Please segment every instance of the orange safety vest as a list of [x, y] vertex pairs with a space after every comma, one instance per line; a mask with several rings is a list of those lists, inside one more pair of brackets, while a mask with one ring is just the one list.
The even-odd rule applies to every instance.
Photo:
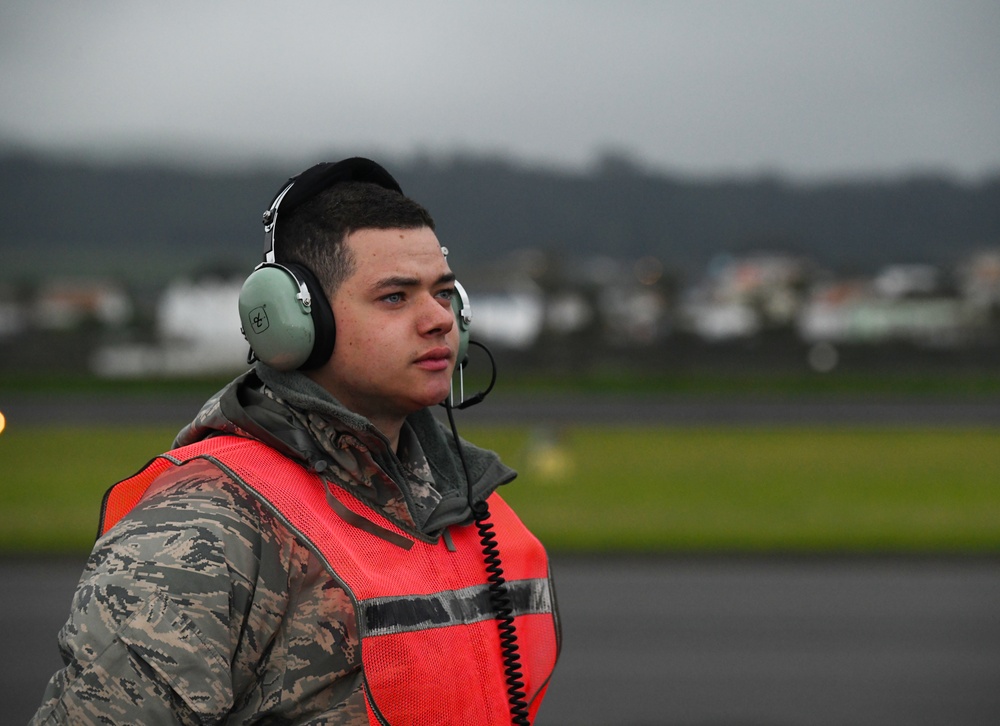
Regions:
[[[339, 487], [260, 442], [228, 435], [210, 438], [160, 455], [134, 476], [115, 485], [106, 493], [102, 507], [100, 531], [102, 535], [134, 507], [152, 482], [165, 471], [198, 457], [213, 461], [279, 516], [324, 559], [327, 568], [352, 597], [360, 641], [364, 686], [371, 724], [497, 724], [512, 723], [498, 621], [490, 604], [487, 573], [480, 539], [475, 525], [451, 527], [451, 543], [444, 536], [433, 544], [416, 539]], [[545, 550], [496, 492], [487, 500], [513, 607], [513, 617], [526, 702], [533, 722], [559, 653], [559, 629]]]

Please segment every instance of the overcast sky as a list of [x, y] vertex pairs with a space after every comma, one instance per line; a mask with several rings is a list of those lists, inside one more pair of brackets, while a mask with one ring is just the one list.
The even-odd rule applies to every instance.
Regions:
[[508, 154], [528, 163], [584, 168], [605, 151], [624, 152], [646, 167], [702, 175], [778, 173], [801, 178], [942, 171], [972, 179], [1000, 170], [1000, 3], [995, 0], [776, 0], [645, 2], [628, 1], [400, 2], [93, 1], [89, 2], [0, 2], [0, 144], [147, 155], [215, 162], [325, 158], [332, 152], [398, 155], [467, 153]]

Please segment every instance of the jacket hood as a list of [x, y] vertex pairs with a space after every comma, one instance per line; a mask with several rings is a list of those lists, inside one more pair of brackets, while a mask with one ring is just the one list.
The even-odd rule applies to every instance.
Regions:
[[498, 486], [510, 482], [517, 474], [501, 462], [497, 454], [460, 439], [469, 478], [468, 482], [451, 432], [427, 408], [408, 416], [400, 435], [399, 453], [393, 451], [386, 437], [365, 418], [345, 408], [323, 388], [299, 372], [280, 372], [258, 362], [255, 368], [240, 376], [209, 399], [191, 423], [181, 430], [174, 442], [175, 448], [216, 435], [230, 434], [257, 439], [348, 490], [387, 516], [405, 530], [422, 537], [436, 537], [445, 527], [471, 520], [469, 484], [473, 503], [486, 499]]

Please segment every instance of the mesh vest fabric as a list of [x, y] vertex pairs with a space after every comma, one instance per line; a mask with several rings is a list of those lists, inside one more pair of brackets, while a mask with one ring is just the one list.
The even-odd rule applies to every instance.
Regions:
[[[257, 441], [222, 435], [178, 449], [153, 460], [143, 471], [111, 488], [102, 506], [102, 534], [130, 510], [155, 478], [164, 471], [198, 456], [210, 459], [261, 500], [314, 549], [352, 598], [360, 637], [365, 690], [371, 724], [492, 724], [511, 723], [498, 627], [490, 605], [486, 571], [476, 528], [471, 525], [450, 528], [452, 547], [443, 537], [432, 543], [414, 537], [334, 483], [327, 481]], [[544, 548], [496, 493], [488, 500], [513, 601], [523, 677], [532, 720], [537, 712], [556, 661], [559, 646], [555, 607]]]

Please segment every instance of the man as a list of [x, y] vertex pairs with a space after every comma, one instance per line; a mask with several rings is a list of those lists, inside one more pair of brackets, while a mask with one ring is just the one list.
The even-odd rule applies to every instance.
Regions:
[[494, 454], [465, 442], [435, 419], [430, 409], [447, 400], [462, 338], [455, 281], [427, 210], [403, 195], [394, 179], [376, 163], [358, 158], [311, 168], [284, 185], [265, 216], [266, 260], [248, 279], [240, 302], [242, 323], [258, 363], [209, 400], [193, 422], [180, 432], [172, 450], [108, 492], [102, 511], [102, 533], [89, 559], [59, 640], [66, 666], [52, 677], [33, 723], [332, 724], [471, 724], [530, 723], [542, 699], [558, 652], [558, 627], [544, 550], [493, 491], [516, 476]]

